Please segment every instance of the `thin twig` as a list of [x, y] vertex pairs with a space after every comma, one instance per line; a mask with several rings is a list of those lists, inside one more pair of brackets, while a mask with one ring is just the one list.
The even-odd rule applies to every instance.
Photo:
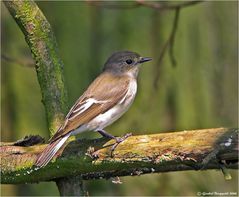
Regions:
[[17, 64], [21, 66], [26, 67], [34, 68], [34, 64], [35, 66], [33, 59], [28, 58], [24, 58], [20, 60], [21, 59], [17, 59], [7, 56], [9, 55], [3, 54], [1, 54], [1, 59], [6, 62], [13, 63]]
[[172, 5], [168, 5], [156, 2], [152, 2], [141, 0], [136, 0], [137, 3], [144, 6], [159, 10], [171, 10], [178, 9], [183, 7], [187, 7], [193, 5], [203, 2], [204, 1], [189, 1], [178, 4]]
[[97, 1], [87, 0], [85, 1], [91, 5], [96, 6], [101, 8], [112, 9], [131, 9], [136, 8], [140, 6], [142, 6], [136, 2], [132, 2], [132, 4], [122, 4], [122, 1], [119, 5], [119, 3], [106, 2], [102, 1], [104, 2]]
[[177, 63], [175, 58], [174, 56], [173, 49], [174, 45], [175, 37], [177, 30], [179, 18], [180, 10], [180, 8], [177, 8], [175, 12], [175, 16], [172, 30], [169, 41], [169, 53], [171, 62], [174, 67], [175, 67]]
[[[162, 48], [156, 65], [160, 65], [167, 50], [169, 47], [169, 54], [170, 60], [173, 66], [175, 67], [177, 63], [173, 52], [175, 37], [177, 29], [179, 19], [180, 9], [186, 7], [194, 5], [202, 2], [204, 1], [187, 1], [182, 3], [174, 4], [168, 4], [157, 2], [153, 2], [142, 0], [136, 0], [131, 4], [122, 4], [122, 2], [118, 3], [113, 2], [104, 2], [106, 1], [101, 2], [92, 0], [85, 0], [90, 4], [101, 8], [114, 9], [130, 9], [139, 7], [143, 6], [148, 7], [154, 9], [158, 11], [171, 10], [175, 10], [175, 16], [172, 30], [169, 38], [166, 42]], [[159, 72], [157, 67], [157, 69], [156, 76], [154, 81], [154, 85], [155, 89], [157, 89], [157, 85], [159, 78]]]
[[156, 75], [154, 81], [154, 86], [156, 90], [159, 78], [160, 72], [158, 70], [160, 64], [161, 66], [161, 63], [165, 54], [165, 53], [169, 47], [169, 54], [171, 62], [173, 66], [176, 66], [177, 63], [173, 52], [174, 42], [177, 30], [180, 13], [180, 9], [182, 8], [177, 8], [175, 12], [175, 15], [172, 29], [170, 35], [168, 39], [165, 43], [161, 50], [158, 60], [156, 64], [157, 68]]
[[202, 2], [204, 1], [189, 1], [178, 4], [172, 5], [168, 5], [156, 2], [150, 2], [142, 0], [137, 0], [131, 4], [122, 4], [122, 2], [118, 3], [106, 2], [102, 2], [90, 0], [86, 0], [86, 2], [92, 5], [103, 8], [110, 9], [131, 9], [143, 6], [155, 9], [162, 11], [167, 10], [174, 10], [179, 8], [186, 7], [197, 4]]

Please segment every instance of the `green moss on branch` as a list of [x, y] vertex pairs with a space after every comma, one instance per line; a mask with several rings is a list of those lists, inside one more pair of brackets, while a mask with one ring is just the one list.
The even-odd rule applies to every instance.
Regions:
[[58, 54], [56, 41], [52, 30], [50, 25], [45, 17], [34, 1], [31, 0], [27, 1], [18, 1], [4, 1], [5, 6], [7, 7], [10, 13], [15, 20], [18, 24], [25, 36], [26, 41], [30, 47], [33, 57], [36, 62], [35, 66], [42, 94], [42, 101], [45, 106], [49, 131], [53, 134], [57, 129], [61, 123], [64, 117], [64, 113], [66, 112], [67, 108], [67, 94], [66, 89], [64, 84], [63, 69], [63, 63], [60, 58]]
[[[108, 178], [118, 176], [139, 175], [147, 173], [152, 173], [174, 171], [202, 169], [220, 169], [223, 164], [226, 168], [238, 169], [238, 129], [215, 128], [217, 129], [209, 129], [168, 133], [149, 135], [134, 136], [127, 138], [127, 140], [120, 144], [114, 152], [114, 156], [111, 158], [111, 149], [112, 140], [107, 142], [105, 139], [89, 140], [80, 140], [72, 142], [68, 145], [61, 156], [50, 163], [44, 168], [37, 170], [33, 167], [37, 154], [47, 145], [39, 145], [27, 147], [4, 145], [0, 146], [1, 166], [1, 181], [6, 184], [25, 183], [29, 183], [52, 180], [63, 177], [80, 175], [84, 179]], [[91, 153], [94, 149], [94, 154]]]

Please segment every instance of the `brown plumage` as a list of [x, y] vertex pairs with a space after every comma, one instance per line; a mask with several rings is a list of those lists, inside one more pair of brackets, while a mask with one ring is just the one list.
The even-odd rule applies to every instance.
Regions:
[[136, 94], [137, 86], [136, 80], [139, 68], [138, 65], [144, 62], [151, 60], [150, 58], [142, 58], [137, 53], [126, 51], [114, 53], [107, 61], [102, 72], [91, 84], [83, 94], [76, 102], [70, 110], [65, 119], [64, 123], [52, 137], [49, 141], [48, 145], [38, 157], [35, 164], [36, 166], [41, 167], [45, 166], [56, 154], [65, 143], [70, 136], [89, 130], [99, 131], [102, 135], [114, 137], [110, 134], [108, 134], [102, 129], [117, 120], [129, 107], [132, 103]]
[[[130, 78], [127, 76], [122, 77], [114, 76], [110, 73], [104, 72], [96, 78], [81, 97], [77, 101], [70, 110], [66, 117], [62, 127], [60, 127], [58, 131], [53, 136], [50, 140], [51, 142], [65, 135], [69, 132], [89, 122], [98, 115], [103, 113], [110, 109], [120, 101], [124, 97], [127, 92]], [[83, 113], [77, 116], [72, 120], [70, 119], [78, 113], [73, 111], [77, 110], [76, 109], [81, 107], [88, 98], [93, 98], [99, 101], [108, 101], [104, 103], [97, 103], [93, 104]], [[104, 94], [101, 93], [104, 92]]]

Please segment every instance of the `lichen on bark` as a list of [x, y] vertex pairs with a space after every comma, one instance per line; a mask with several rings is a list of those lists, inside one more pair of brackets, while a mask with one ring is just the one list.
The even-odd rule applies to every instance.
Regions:
[[165, 133], [149, 135], [133, 136], [130, 137], [118, 146], [111, 157], [111, 146], [115, 142], [112, 140], [108, 141], [104, 138], [92, 140], [81, 140], [71, 141], [64, 150], [61, 156], [53, 160], [45, 167], [37, 170], [33, 165], [39, 152], [41, 152], [46, 145], [38, 145], [27, 147], [15, 146], [8, 144], [0, 146], [1, 168], [1, 178], [2, 183], [29, 183], [53, 180], [64, 177], [80, 175], [83, 180], [105, 178], [109, 178], [117, 176], [139, 175], [147, 173], [152, 173], [187, 170], [212, 169], [220, 169], [222, 165], [228, 168], [234, 169], [238, 169], [238, 129], [216, 128], [214, 129], [209, 129], [188, 131]]
[[61, 124], [64, 117], [64, 115], [67, 111], [67, 92], [64, 84], [63, 67], [63, 63], [61, 59], [58, 54], [58, 49], [55, 37], [52, 30], [50, 25], [45, 17], [35, 2], [30, 0], [31, 1], [4, 1], [4, 2], [10, 13], [15, 20], [18, 24], [25, 36], [25, 39], [28, 44], [32, 54], [35, 61], [35, 66], [39, 83], [41, 89], [42, 97], [42, 103], [44, 104], [46, 113], [49, 130], [52, 136]]

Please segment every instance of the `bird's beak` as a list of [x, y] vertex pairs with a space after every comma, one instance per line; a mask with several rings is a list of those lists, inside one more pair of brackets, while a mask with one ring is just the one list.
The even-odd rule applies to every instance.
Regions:
[[145, 57], [140, 57], [140, 59], [138, 63], [143, 63], [149, 61], [153, 60], [151, 59], [153, 58]]

